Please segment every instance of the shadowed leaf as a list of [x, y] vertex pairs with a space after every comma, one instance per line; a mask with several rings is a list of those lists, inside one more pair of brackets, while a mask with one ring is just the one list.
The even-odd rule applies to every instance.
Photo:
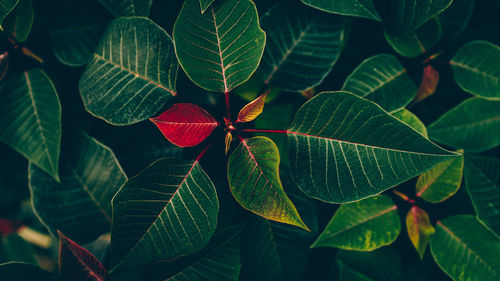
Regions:
[[4, 24], [3, 23], [4, 18], [15, 8], [18, 3], [19, 0], [0, 0], [0, 25]]
[[52, 274], [34, 265], [26, 263], [18, 262], [10, 262], [6, 263], [0, 264], [0, 280], [5, 281], [25, 281], [29, 280], [44, 281], [54, 281], [56, 280]]
[[423, 70], [422, 79], [421, 83], [417, 92], [417, 94], [414, 100], [414, 102], [419, 102], [423, 100], [434, 93], [436, 91], [437, 85], [438, 85], [440, 76], [438, 71], [430, 65], [427, 65]]
[[153, 0], [98, 0], [101, 4], [117, 17], [137, 16], [141, 16], [148, 17], [150, 10]]
[[430, 222], [428, 214], [425, 211], [414, 205], [407, 214], [406, 219], [406, 223], [408, 235], [411, 241], [418, 253], [421, 259], [423, 259], [424, 254], [430, 239], [430, 236], [434, 233], [435, 229]]
[[6, 17], [2, 25], [3, 28], [8, 32], [10, 36], [14, 38], [19, 42], [24, 42], [28, 37], [30, 33], [33, 22], [34, 16], [34, 12], [32, 2], [32, 0], [19, 0], [19, 2], [15, 9]]
[[374, 6], [373, 0], [338, 0], [334, 1], [326, 0], [301, 0], [303, 3], [318, 9], [328, 12], [342, 15], [360, 17], [366, 18], [378, 21], [382, 21]]

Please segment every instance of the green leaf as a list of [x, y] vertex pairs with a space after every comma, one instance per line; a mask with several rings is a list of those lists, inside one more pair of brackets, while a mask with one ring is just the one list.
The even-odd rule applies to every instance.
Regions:
[[29, 243], [16, 233], [6, 235], [2, 232], [3, 236], [1, 241], [0, 250], [0, 254], [1, 260], [6, 261], [13, 261], [24, 262], [29, 263], [34, 265], [38, 265], [33, 247]]
[[0, 0], [0, 25], [4, 24], [3, 23], [4, 18], [15, 8], [18, 3], [19, 0]]
[[140, 122], [156, 114], [171, 97], [176, 95], [175, 87], [178, 65], [174, 55], [173, 44], [171, 38], [163, 29], [147, 18], [133, 17], [116, 19], [109, 25], [83, 75], [80, 80], [79, 88], [86, 109], [95, 116], [115, 125], [125, 125]]
[[174, 26], [173, 37], [174, 37], [176, 54], [182, 67], [190, 79], [199, 86], [209, 91], [228, 92], [249, 79], [257, 68], [261, 59], [265, 44], [265, 33], [260, 27], [256, 8], [254, 3], [249, 0], [219, 0], [212, 4], [204, 14], [200, 14], [200, 6], [198, 0], [185, 0], [183, 7]]
[[441, 26], [439, 20], [436, 18], [432, 18], [423, 25], [416, 30], [412, 32], [406, 34], [400, 35], [392, 35], [387, 32], [384, 33], [387, 41], [397, 53], [403, 56], [412, 58], [420, 55], [426, 52], [430, 49], [434, 47], [438, 42], [441, 37]]
[[350, 250], [367, 251], [371, 251], [394, 242], [400, 232], [401, 228], [397, 207], [392, 201], [390, 197], [384, 195], [380, 195], [352, 203], [341, 205], [328, 224], [325, 229], [311, 247], [333, 247]]
[[386, 0], [384, 1], [377, 1], [377, 9], [388, 32], [394, 35], [398, 35], [407, 34], [416, 30], [425, 23], [439, 14], [449, 7], [453, 0], [422, 0], [416, 1]]
[[266, 32], [268, 41], [263, 55], [260, 73], [267, 84], [290, 91], [300, 92], [320, 84], [328, 74], [339, 57], [342, 47], [344, 36], [343, 21], [342, 17], [323, 13], [295, 2], [282, 1], [270, 9], [261, 18], [261, 26]]
[[474, 0], [454, 0], [450, 6], [444, 11], [438, 17], [441, 24], [442, 28], [443, 37], [458, 37], [465, 29], [469, 23], [473, 13], [474, 9]]
[[138, 16], [142, 16], [146, 17], [149, 15], [151, 6], [153, 1], [151, 0], [98, 0], [101, 4], [109, 10], [113, 15], [117, 17]]
[[217, 223], [218, 201], [215, 187], [200, 165], [198, 161], [186, 160], [174, 158], [165, 158], [154, 162], [135, 177], [130, 179], [113, 198], [113, 222], [111, 236], [111, 262], [114, 266], [113, 271], [139, 266], [163, 259], [171, 259], [183, 255], [196, 253], [206, 245], [214, 232]]
[[241, 142], [229, 157], [227, 175], [230, 188], [233, 195], [237, 202], [244, 208], [262, 217], [272, 220], [297, 226], [309, 230], [300, 217], [294, 205], [284, 191], [279, 176], [279, 164], [280, 160], [278, 148], [273, 141], [266, 137], [256, 137], [248, 139], [241, 139]]
[[452, 67], [455, 80], [463, 90], [474, 95], [490, 98], [500, 99], [500, 69], [498, 66], [500, 63], [500, 47], [487, 41], [473, 41], [461, 47], [450, 61]]
[[[353, 251], [341, 250], [336, 254], [337, 263], [343, 265], [338, 268], [342, 271], [342, 266], [346, 269], [351, 271], [354, 275], [354, 277], [361, 277], [369, 278], [372, 280], [398, 281], [403, 280], [403, 270], [401, 258], [398, 252], [392, 247], [383, 247], [376, 250], [369, 252]], [[364, 279], [344, 279], [344, 281], [353, 280], [366, 280]], [[352, 277], [353, 274], [345, 274], [345, 277]], [[342, 273], [340, 271], [338, 276], [342, 277]]]
[[423, 259], [424, 254], [430, 239], [430, 236], [436, 231], [430, 222], [427, 212], [414, 205], [407, 214], [406, 219], [406, 223], [408, 235], [411, 241], [418, 253], [421, 259]]
[[33, 22], [34, 17], [34, 13], [32, 4], [32, 0], [19, 0], [17, 7], [6, 17], [2, 25], [3, 28], [7, 31], [9, 35], [16, 39], [19, 42], [24, 42], [27, 38], [30, 32]]
[[460, 187], [462, 180], [464, 161], [463, 151], [459, 149], [460, 156], [438, 164], [434, 167], [418, 177], [416, 185], [416, 196], [432, 203], [439, 203], [444, 201], [455, 194]]
[[500, 237], [500, 160], [495, 158], [479, 157], [467, 155], [465, 162], [465, 183], [467, 190], [477, 214], [478, 219], [483, 222]]
[[301, 107], [287, 131], [289, 158], [292, 176], [299, 187], [309, 196], [326, 202], [337, 203], [351, 202], [377, 194], [424, 172], [441, 162], [457, 156], [453, 153], [445, 150], [434, 144], [410, 127], [390, 115], [379, 106], [372, 102], [347, 92], [325, 92], [317, 95]]
[[488, 281], [500, 280], [500, 254], [500, 240], [490, 231], [486, 228], [476, 219], [472, 216], [468, 215], [457, 215], [437, 222], [436, 231], [431, 237], [431, 251], [433, 256], [440, 268], [448, 274], [455, 281], [475, 280]]
[[392, 113], [392, 115], [404, 123], [408, 125], [414, 129], [422, 135], [427, 138], [428, 137], [427, 130], [425, 126], [419, 118], [407, 109], [404, 108]]
[[443, 115], [428, 127], [429, 135], [431, 139], [458, 149], [459, 148], [472, 151], [481, 151], [490, 149], [500, 144], [500, 101], [493, 101], [480, 98], [469, 98]]
[[52, 274], [42, 269], [37, 266], [27, 263], [19, 262], [10, 262], [8, 263], [0, 264], [0, 280], [5, 281], [25, 281], [29, 280], [44, 281], [54, 281], [56, 280]]
[[45, 171], [58, 181], [58, 165], [60, 150], [61, 126], [61, 108], [55, 87], [49, 77], [40, 69], [33, 69], [20, 75], [15, 76], [0, 85], [0, 95], [3, 99], [0, 105], [0, 111], [4, 114], [2, 119], [0, 119], [0, 140], [9, 145], [28, 159], [33, 163]]
[[58, 229], [66, 233], [79, 243], [85, 243], [93, 241], [99, 236], [110, 231], [112, 214], [111, 205], [111, 200], [116, 192], [126, 181], [126, 175], [110, 149], [81, 131], [65, 135], [63, 141], [63, 150], [60, 163], [61, 171], [61, 183], [57, 182], [44, 172], [33, 165], [29, 169], [29, 182], [33, 206], [39, 218], [54, 236]]
[[408, 75], [406, 70], [395, 56], [387, 54], [379, 54], [363, 61], [348, 77], [343, 85], [342, 90], [351, 92], [357, 95], [373, 101], [389, 112], [405, 107], [415, 97], [417, 90], [415, 85]]
[[202, 15], [214, 1], [215, 0], [199, 0], [200, 4], [201, 11]]
[[378, 21], [382, 21], [374, 6], [373, 0], [339, 0], [335, 1], [325, 0], [300, 0], [305, 4], [324, 11], [337, 14], [349, 16], [361, 17], [370, 19]]
[[374, 281], [374, 279], [372, 279], [357, 271], [351, 268], [340, 260], [337, 260], [337, 264], [339, 269], [339, 281]]

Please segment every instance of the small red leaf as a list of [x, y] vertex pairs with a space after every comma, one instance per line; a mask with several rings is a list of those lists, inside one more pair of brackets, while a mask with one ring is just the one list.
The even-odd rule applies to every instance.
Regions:
[[258, 116], [262, 113], [264, 107], [265, 99], [269, 91], [268, 91], [263, 94], [246, 105], [241, 109], [238, 115], [238, 118], [236, 122], [248, 122], [252, 121]]
[[6, 219], [0, 218], [0, 234], [5, 236], [15, 232], [19, 229], [20, 225], [21, 227], [20, 223], [14, 222], [11, 221]]
[[422, 81], [418, 90], [415, 98], [415, 102], [419, 102], [426, 98], [434, 93], [437, 87], [439, 80], [439, 72], [430, 65], [429, 65], [424, 68], [423, 72]]
[[72, 281], [76, 280], [83, 281], [105, 281], [109, 280], [107, 271], [98, 259], [88, 251], [81, 247], [58, 231], [59, 239], [60, 237], [59, 250], [59, 266], [60, 280], [65, 281]]
[[175, 145], [182, 147], [189, 147], [197, 145], [207, 138], [219, 124], [209, 113], [202, 108], [196, 105], [187, 103], [182, 103], [180, 104], [174, 104], [173, 107], [166, 111], [156, 118], [152, 118], [150, 119], [160, 130], [167, 139]]

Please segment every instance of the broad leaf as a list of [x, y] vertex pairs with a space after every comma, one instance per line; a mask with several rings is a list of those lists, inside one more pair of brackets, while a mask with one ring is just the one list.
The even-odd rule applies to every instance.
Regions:
[[467, 155], [465, 162], [465, 182], [467, 190], [477, 214], [478, 219], [483, 222], [500, 237], [500, 160], [494, 158], [478, 157]]
[[438, 71], [430, 65], [428, 65], [423, 69], [422, 74], [422, 80], [416, 95], [414, 102], [419, 102], [423, 100], [434, 93], [436, 90], [437, 86], [439, 82], [440, 76]]
[[339, 276], [342, 278], [342, 270], [351, 271], [344, 277], [359, 277], [356, 279], [340, 279], [344, 281], [357, 280], [367, 280], [362, 278], [369, 278], [369, 280], [375, 280], [396, 281], [405, 280], [403, 277], [403, 268], [401, 258], [397, 250], [393, 247], [383, 247], [381, 248], [370, 252], [352, 251], [342, 250], [337, 253], [336, 258], [339, 265]]
[[417, 90], [415, 85], [407, 73], [407, 71], [401, 64], [395, 56], [387, 54], [381, 54], [369, 58], [363, 61], [348, 77], [343, 85], [342, 90], [348, 91], [373, 101], [380, 105], [381, 107], [390, 112], [405, 107], [415, 96]]
[[213, 233], [217, 224], [218, 202], [215, 187], [200, 165], [198, 161], [185, 160], [174, 158], [165, 158], [155, 162], [127, 182], [113, 198], [113, 223], [111, 235], [111, 262], [114, 266], [113, 270], [122, 270], [147, 264], [162, 259], [170, 259], [183, 255], [193, 254], [201, 249], [207, 244]]
[[324, 230], [311, 247], [333, 247], [350, 250], [367, 251], [371, 251], [385, 245], [388, 245], [395, 241], [401, 229], [400, 220], [397, 211], [397, 207], [392, 201], [390, 197], [384, 195], [380, 195], [349, 204], [341, 205], [332, 218]]
[[289, 158], [292, 175], [299, 187], [309, 196], [326, 202], [339, 203], [351, 202], [374, 195], [420, 174], [441, 162], [457, 156], [453, 153], [445, 150], [434, 144], [410, 127], [390, 115], [379, 106], [372, 102], [347, 92], [325, 92], [315, 96], [301, 107], [287, 131]]
[[3, 118], [0, 121], [0, 140], [9, 145], [28, 159], [33, 163], [45, 171], [58, 181], [58, 166], [60, 150], [61, 126], [61, 108], [56, 90], [50, 78], [40, 69], [33, 69], [11, 78], [0, 85], [0, 96], [2, 96], [2, 101], [0, 104], [0, 110], [3, 114]]
[[[460, 156], [441, 163], [419, 176], [416, 185], [416, 196], [432, 203], [439, 203], [444, 201], [455, 194], [461, 186], [464, 164], [464, 158], [461, 154]], [[456, 152], [462, 154], [464, 151], [458, 151]]]
[[215, 0], [199, 0], [200, 4], [201, 11], [202, 15], [214, 1]]
[[360, 17], [366, 18], [378, 21], [382, 21], [374, 6], [373, 0], [339, 0], [335, 1], [327, 0], [301, 0], [303, 3], [318, 9], [328, 12], [342, 15]]
[[430, 222], [427, 212], [414, 205], [407, 214], [406, 219], [406, 224], [408, 235], [411, 241], [418, 253], [421, 259], [423, 259], [424, 254], [430, 239], [430, 236], [434, 233], [435, 229]]
[[474, 9], [474, 0], [453, 0], [450, 6], [443, 12], [439, 16], [439, 20], [441, 24], [443, 33], [443, 37], [457, 37], [464, 31], [468, 24], [472, 16]]
[[107, 281], [109, 278], [106, 270], [99, 260], [95, 256], [65, 236], [61, 232], [57, 232], [60, 240], [59, 245], [59, 275], [62, 281]]
[[54, 236], [59, 229], [69, 235], [77, 242], [84, 243], [94, 240], [99, 236], [110, 231], [112, 214], [111, 207], [111, 200], [116, 192], [126, 180], [126, 176], [110, 149], [81, 131], [70, 134], [66, 134], [63, 143], [63, 150], [60, 163], [61, 171], [61, 183], [57, 182], [44, 172], [33, 165], [29, 166], [29, 182], [33, 206], [39, 218]]
[[459, 148], [472, 151], [481, 151], [490, 149], [500, 144], [500, 101], [492, 101], [479, 98], [471, 98], [466, 100], [441, 116], [438, 120], [428, 126], [428, 130], [430, 138], [436, 141], [458, 149]]
[[257, 11], [254, 3], [249, 0], [219, 0], [213, 3], [204, 14], [200, 14], [200, 4], [198, 0], [186, 0], [175, 24], [173, 33], [176, 53], [181, 66], [192, 81], [201, 87], [209, 91], [228, 92], [249, 79], [258, 66], [264, 49], [265, 41], [265, 34], [259, 26]]
[[431, 237], [431, 252], [438, 265], [455, 281], [470, 280], [493, 281], [500, 279], [500, 248], [500, 240], [490, 231], [481, 224], [478, 220], [471, 216], [467, 215], [457, 215], [437, 222], [436, 231]]
[[172, 40], [163, 29], [147, 18], [133, 17], [116, 19], [109, 25], [100, 42], [79, 83], [80, 92], [86, 109], [92, 114], [112, 124], [121, 125], [136, 123], [152, 116], [168, 101], [170, 97], [176, 95], [175, 87], [178, 65], [174, 53]]
[[142, 16], [147, 17], [149, 14], [151, 6], [153, 1], [151, 0], [98, 0], [101, 4], [107, 8], [111, 13], [117, 17], [138, 16]]
[[261, 114], [263, 110], [265, 102], [268, 92], [266, 92], [249, 103], [243, 107], [240, 111], [236, 122], [251, 122]]
[[404, 108], [392, 113], [392, 115], [404, 123], [405, 123], [414, 129], [418, 132], [425, 137], [427, 137], [427, 130], [425, 126], [419, 118], [407, 109]]
[[267, 45], [264, 52], [260, 73], [266, 84], [287, 90], [300, 92], [321, 83], [331, 70], [341, 52], [344, 36], [343, 21], [341, 17], [322, 13], [294, 2], [283, 1], [269, 9], [261, 18], [261, 24], [267, 35]]
[[3, 28], [8, 32], [9, 36], [13, 37], [19, 42], [24, 42], [27, 38], [30, 32], [33, 23], [34, 15], [32, 0], [19, 0], [19, 2], [15, 9], [6, 17], [2, 25]]
[[463, 90], [477, 96], [500, 99], [500, 69], [498, 66], [500, 63], [500, 47], [487, 41], [473, 41], [461, 47], [450, 61], [452, 67], [455, 80]]
[[4, 18], [15, 8], [18, 3], [19, 0], [0, 0], [0, 25], [4, 24], [3, 23]]
[[266, 137], [256, 137], [248, 139], [241, 139], [241, 142], [229, 157], [227, 175], [230, 188], [234, 197], [242, 207], [258, 215], [268, 219], [297, 226], [306, 229], [308, 229], [300, 217], [293, 203], [284, 192], [279, 175], [279, 164], [280, 160], [278, 148], [273, 141]]
[[0, 280], [5, 281], [25, 281], [29, 280], [44, 281], [54, 281], [56, 280], [52, 274], [42, 269], [37, 266], [27, 263], [19, 262], [11, 262], [7, 263], [0, 264]]
[[150, 119], [160, 130], [168, 140], [177, 146], [182, 147], [189, 147], [197, 145], [207, 138], [219, 124], [209, 113], [202, 108], [194, 104], [184, 103], [179, 104], [175, 104], [169, 109], [156, 118], [152, 118]]
[[392, 47], [396, 52], [403, 56], [408, 57], [415, 57], [424, 53], [428, 50], [435, 46], [441, 37], [441, 26], [439, 21], [437, 18], [433, 18], [420, 27], [416, 30], [412, 32], [406, 34], [398, 35], [392, 35], [385, 31], [385, 37], [387, 41]]

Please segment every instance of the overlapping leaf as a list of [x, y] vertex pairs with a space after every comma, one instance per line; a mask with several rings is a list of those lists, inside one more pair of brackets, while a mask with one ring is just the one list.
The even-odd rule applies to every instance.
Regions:
[[303, 3], [324, 11], [337, 14], [351, 16], [367, 18], [372, 20], [381, 21], [381, 19], [375, 8], [373, 0], [342, 0], [338, 1], [322, 0], [301, 0]]
[[500, 47], [487, 41], [473, 41], [461, 47], [450, 61], [452, 67], [455, 80], [463, 90], [474, 95], [490, 98], [500, 99], [500, 67]]
[[420, 258], [423, 259], [424, 254], [428, 244], [430, 240], [430, 236], [434, 233], [435, 229], [430, 222], [427, 212], [414, 205], [407, 214], [406, 219], [406, 223], [408, 235], [414, 246], [419, 254]]
[[201, 11], [202, 15], [214, 1], [215, 0], [199, 0], [200, 4]]
[[272, 140], [266, 137], [255, 137], [248, 139], [242, 139], [240, 143], [230, 156], [228, 162], [228, 170], [227, 175], [232, 194], [241, 206], [265, 218], [284, 223], [291, 224], [306, 229], [308, 229], [300, 217], [294, 205], [285, 193], [279, 177], [279, 163], [280, 159], [278, 149]]
[[248, 80], [258, 66], [264, 49], [265, 41], [265, 34], [259, 26], [257, 11], [254, 3], [249, 0], [218, 0], [211, 5], [204, 14], [200, 14], [200, 4], [198, 0], [185, 0], [174, 27], [173, 38], [174, 36], [176, 54], [182, 67], [191, 80], [201, 87], [209, 91], [228, 92]]
[[8, 32], [10, 36], [14, 38], [19, 42], [24, 42], [27, 38], [30, 32], [33, 23], [34, 15], [32, 0], [20, 0], [16, 7], [3, 22], [2, 27]]
[[282, 1], [262, 16], [261, 21], [262, 28], [267, 32], [267, 43], [262, 60], [260, 72], [266, 84], [292, 91], [302, 91], [321, 83], [326, 76], [331, 70], [341, 51], [344, 37], [343, 20], [339, 16], [322, 13], [294, 2]]
[[0, 233], [2, 234], [2, 238], [0, 244], [0, 262], [14, 261], [23, 262], [29, 263], [35, 265], [39, 265], [35, 255], [34, 247], [17, 233], [10, 233], [4, 229], [4, 225], [0, 225]]
[[236, 122], [251, 122], [261, 114], [264, 108], [265, 101], [267, 96], [268, 92], [266, 92], [255, 99], [243, 107], [240, 111]]
[[55, 87], [49, 77], [40, 69], [33, 69], [11, 78], [0, 85], [0, 96], [2, 96], [2, 101], [0, 104], [0, 112], [4, 113], [0, 121], [0, 141], [9, 145], [28, 159], [33, 163], [48, 173], [52, 177], [59, 180], [58, 174], [61, 132], [61, 108]]
[[384, 195], [380, 195], [349, 204], [341, 205], [328, 224], [325, 229], [311, 247], [335, 247], [343, 249], [363, 251], [371, 251], [378, 248], [392, 243], [397, 237], [401, 229], [400, 220], [397, 211], [397, 207], [392, 201], [390, 197]]
[[121, 125], [131, 124], [147, 119], [157, 112], [167, 101], [170, 97], [176, 95], [175, 87], [178, 65], [174, 52], [172, 40], [163, 29], [147, 18], [132, 17], [116, 19], [109, 25], [100, 42], [79, 83], [80, 92], [86, 109], [92, 114], [112, 124]]
[[52, 274], [34, 265], [28, 263], [18, 262], [9, 262], [7, 263], [0, 264], [0, 280], [5, 281], [24, 281], [28, 280], [47, 281], [54, 281], [56, 280]]
[[457, 215], [437, 222], [436, 231], [431, 237], [431, 252], [438, 265], [453, 279], [457, 281], [468, 280], [495, 281], [500, 279], [500, 248], [500, 240], [490, 231], [486, 228], [474, 217], [467, 215]]
[[417, 90], [415, 85], [408, 75], [406, 70], [401, 64], [395, 56], [387, 54], [381, 54], [369, 58], [365, 60], [349, 75], [344, 84], [342, 90], [348, 91], [360, 96], [364, 97], [375, 102], [388, 111], [393, 111], [404, 107], [414, 98]]
[[419, 118], [407, 109], [404, 108], [392, 113], [392, 115], [404, 123], [405, 123], [416, 130], [418, 132], [425, 137], [427, 137], [427, 130], [425, 126]]
[[18, 3], [19, 0], [0, 0], [0, 25], [2, 24], [5, 17], [15, 8]]
[[219, 124], [209, 113], [202, 108], [194, 104], [183, 103], [181, 104], [174, 104], [172, 108], [169, 109], [156, 118], [150, 119], [160, 130], [167, 139], [174, 144], [180, 147], [188, 147], [197, 145], [207, 138]]
[[454, 0], [449, 7], [439, 15], [439, 20], [441, 24], [443, 33], [443, 37], [456, 37], [460, 35], [460, 33], [464, 31], [468, 24], [472, 16], [474, 9], [474, 0]]
[[201, 249], [207, 244], [213, 233], [217, 223], [218, 201], [214, 185], [202, 169], [198, 161], [185, 160], [174, 158], [165, 158], [155, 162], [125, 184], [113, 199], [113, 223], [111, 235], [111, 262], [114, 266], [113, 270], [117, 271], [139, 266], [163, 259], [170, 259], [183, 255], [193, 254]]
[[112, 214], [111, 207], [111, 200], [116, 192], [126, 180], [126, 176], [116, 159], [112, 151], [101, 143], [82, 132], [80, 131], [70, 134], [66, 134], [63, 143], [63, 151], [60, 162], [61, 170], [61, 183], [57, 182], [43, 171], [31, 164], [29, 170], [29, 182], [33, 206], [41, 220], [54, 235], [59, 229], [68, 234], [76, 241], [80, 243], [90, 242], [105, 233], [110, 231]]
[[151, 0], [97, 0], [117, 17], [138, 16], [142, 16], [147, 17], [149, 14], [151, 6], [153, 1]]
[[465, 163], [465, 179], [466, 187], [475, 209], [479, 220], [483, 222], [500, 237], [500, 160], [495, 158], [479, 157], [467, 155]]
[[494, 147], [500, 144], [500, 101], [492, 101], [479, 98], [469, 98], [443, 115], [428, 127], [429, 135], [431, 139], [458, 149], [459, 148], [472, 151], [483, 151]]
[[325, 92], [317, 95], [301, 107], [287, 131], [289, 158], [292, 175], [296, 183], [308, 196], [328, 202], [339, 203], [351, 202], [374, 195], [411, 178], [456, 155], [439, 147], [411, 128], [390, 115], [377, 105], [372, 102], [347, 92]]

